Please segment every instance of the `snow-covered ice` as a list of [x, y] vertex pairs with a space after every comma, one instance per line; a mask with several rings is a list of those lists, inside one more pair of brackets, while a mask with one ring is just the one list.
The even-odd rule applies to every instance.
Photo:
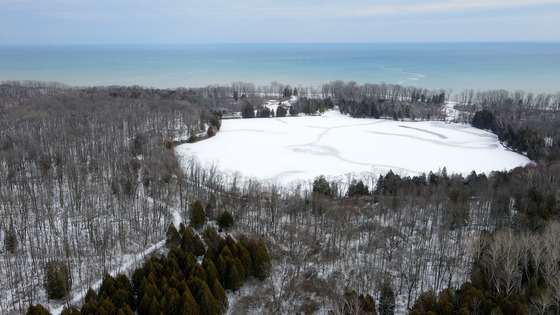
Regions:
[[467, 176], [473, 169], [476, 173], [507, 170], [530, 163], [529, 158], [509, 150], [502, 145], [494, 134], [474, 128], [468, 125], [435, 121], [406, 122], [377, 119], [355, 119], [330, 110], [321, 116], [224, 120], [221, 129], [215, 137], [195, 143], [179, 145], [175, 151], [184, 162], [195, 157], [202, 165], [209, 164], [217, 165], [220, 170], [227, 172], [240, 172], [245, 176], [287, 184], [292, 181], [309, 180], [321, 175], [336, 177], [349, 175], [358, 176], [367, 173], [383, 174], [389, 170], [402, 175], [413, 175], [439, 171], [446, 167], [448, 173], [460, 173]]

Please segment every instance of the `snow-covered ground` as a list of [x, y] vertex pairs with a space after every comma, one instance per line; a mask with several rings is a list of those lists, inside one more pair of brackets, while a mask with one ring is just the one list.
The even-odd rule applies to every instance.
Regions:
[[367, 119], [355, 119], [341, 114], [337, 111], [329, 111], [321, 116], [225, 120], [216, 136], [200, 142], [178, 146], [175, 151], [184, 162], [195, 158], [204, 165], [211, 164], [226, 172], [241, 172], [244, 176], [287, 184], [294, 181], [309, 180], [321, 175], [333, 177], [350, 175], [359, 177], [367, 173], [383, 174], [390, 170], [401, 175], [415, 175], [432, 171], [437, 172], [446, 167], [448, 173], [459, 173], [467, 175], [474, 169], [477, 173], [507, 170], [530, 163], [529, 158], [510, 151], [503, 147], [494, 134], [467, 125], [432, 121], [413, 122]]

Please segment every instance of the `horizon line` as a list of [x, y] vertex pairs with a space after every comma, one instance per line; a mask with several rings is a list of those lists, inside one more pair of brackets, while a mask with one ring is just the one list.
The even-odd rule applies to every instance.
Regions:
[[306, 42], [302, 41], [286, 42], [254, 42], [250, 41], [242, 42], [160, 42], [154, 42], [136, 43], [132, 42], [128, 43], [113, 43], [109, 42], [105, 43], [100, 42], [84, 43], [46, 43], [38, 42], [16, 43], [0, 43], [0, 46], [102, 46], [126, 46], [171, 45], [254, 45], [258, 44], [275, 45], [294, 45], [317, 44], [526, 44], [537, 43], [544, 44], [549, 43], [551, 44], [560, 43], [560, 40], [498, 40], [496, 41], [346, 41], [348, 42], [342, 41], [310, 41]]

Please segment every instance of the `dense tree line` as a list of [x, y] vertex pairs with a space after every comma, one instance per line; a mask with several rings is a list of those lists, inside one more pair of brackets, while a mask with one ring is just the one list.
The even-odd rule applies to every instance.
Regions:
[[[130, 279], [124, 274], [118, 274], [115, 278], [105, 272], [100, 289], [96, 292], [90, 288], [85, 297], [85, 304], [79, 308], [75, 307], [63, 309], [62, 314], [150, 314], [224, 314], [228, 308], [228, 300], [224, 289], [236, 291], [247, 278], [254, 276], [261, 280], [265, 279], [268, 273], [270, 261], [264, 242], [241, 236], [237, 242], [228, 234], [225, 239], [210, 228], [204, 234], [208, 245], [206, 249], [198, 235], [188, 227], [181, 224], [179, 231], [171, 224], [167, 233], [167, 245], [170, 249], [167, 255], [153, 256], [145, 261], [143, 267], [135, 269]], [[44, 313], [40, 305], [28, 307], [27, 314], [39, 314]], [[203, 256], [201, 264], [196, 260]]]
[[512, 121], [504, 118], [499, 110], [495, 110], [495, 114], [486, 108], [475, 113], [472, 122], [472, 126], [482, 129], [488, 129], [495, 133], [503, 143], [512, 149], [520, 153], [525, 154], [531, 159], [543, 163], [548, 163], [560, 159], [560, 147], [557, 142], [560, 141], [560, 135], [557, 130], [560, 125], [558, 121], [560, 116], [553, 112], [549, 114], [547, 118], [549, 121], [548, 126], [542, 127], [541, 117], [536, 117], [533, 115], [525, 115], [517, 121]]

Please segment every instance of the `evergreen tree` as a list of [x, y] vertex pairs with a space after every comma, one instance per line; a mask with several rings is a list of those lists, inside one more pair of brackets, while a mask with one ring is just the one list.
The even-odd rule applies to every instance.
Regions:
[[90, 287], [87, 294], [86, 293], [86, 298], [85, 300], [86, 302], [82, 307], [80, 311], [82, 315], [94, 315], [98, 313], [97, 297], [95, 294], [95, 297], [90, 294], [92, 291], [94, 295], [95, 293]]
[[247, 274], [242, 262], [241, 261], [238, 257], [233, 258], [233, 262], [237, 269], [240, 280], [240, 287], [247, 275]]
[[223, 287], [217, 279], [215, 279], [213, 284], [212, 287], [212, 293], [216, 301], [216, 302], [222, 313], [225, 313], [229, 307], [228, 302], [227, 296], [223, 288]]
[[152, 299], [147, 295], [149, 294], [144, 294], [138, 306], [137, 311], [139, 315], [146, 315], [150, 314], [150, 308], [152, 301]]
[[123, 308], [119, 309], [118, 314], [121, 315], [133, 315], [135, 314], [131, 307], [130, 307], [127, 305], [126, 304]]
[[115, 294], [117, 290], [116, 286], [116, 282], [114, 278], [107, 272], [105, 272], [101, 286], [99, 290], [99, 296], [102, 296], [104, 292], [106, 296], [111, 297]]
[[238, 256], [246, 272], [247, 276], [247, 277], [252, 276], [253, 276], [253, 266], [250, 253], [249, 252], [245, 246], [243, 246], [239, 241], [237, 245], [238, 249]]
[[113, 303], [110, 297], [105, 297], [100, 300], [99, 305], [98, 311], [100, 315], [102, 314], [106, 314], [108, 315], [117, 313], [117, 309]]
[[392, 288], [389, 283], [384, 283], [381, 289], [379, 304], [379, 314], [382, 315], [392, 315], [394, 314], [395, 304], [395, 296], [394, 292]]
[[4, 239], [4, 246], [7, 252], [12, 253], [12, 254], [16, 252], [17, 246], [17, 237], [16, 233], [14, 229], [13, 223], [12, 221], [9, 227], [5, 232]]
[[217, 221], [220, 229], [224, 230], [228, 231], [227, 230], [233, 226], [234, 222], [234, 220], [231, 214], [231, 213], [226, 210], [220, 214]]
[[223, 248], [220, 254], [224, 259], [229, 258], [233, 258], [234, 256], [231, 251], [229, 247], [226, 245], [227, 246], [223, 246]]
[[204, 281], [206, 280], [206, 273], [204, 269], [201, 265], [197, 263], [197, 264], [194, 265], [190, 273], [189, 278], [197, 278]]
[[87, 292], [85, 296], [85, 302], [88, 303], [90, 302], [95, 303], [97, 302], [97, 293], [90, 287]]
[[271, 116], [271, 112], [270, 108], [266, 107], [263, 107], [257, 111], [257, 117], [262, 118], [267, 118]]
[[494, 130], [495, 125], [494, 127], [495, 119], [494, 114], [488, 110], [484, 109], [485, 110], [477, 111], [475, 114], [472, 120], [472, 126], [476, 128], [483, 129], [490, 129]]
[[331, 188], [329, 184], [323, 175], [316, 177], [313, 184], [313, 192], [316, 193], [322, 194], [327, 196], [331, 195]]
[[254, 107], [251, 103], [247, 102], [246, 102], [245, 106], [242, 111], [242, 118], [254, 118], [255, 116], [255, 112]]
[[258, 279], [262, 281], [267, 277], [270, 269], [270, 259], [268, 253], [264, 244], [261, 239], [255, 246], [254, 255], [253, 252], [251, 257], [253, 264], [253, 275]]
[[194, 235], [190, 229], [190, 226], [182, 235], [180, 245], [181, 250], [187, 253], [192, 253], [194, 250]]
[[284, 107], [281, 105], [277, 107], [276, 113], [276, 117], [286, 117], [288, 113], [288, 110]]
[[292, 106], [289, 107], [289, 112], [290, 116], [297, 116], [299, 113], [297, 109], [296, 109]]
[[193, 239], [193, 243], [194, 247], [193, 250], [193, 254], [196, 256], [200, 256], [205, 254], [206, 250], [203, 243], [198, 234], [194, 234]]
[[175, 315], [180, 313], [181, 307], [181, 297], [176, 289], [172, 288], [170, 288], [166, 294], [167, 305], [165, 306], [164, 310], [164, 314], [167, 315]]
[[235, 292], [239, 289], [242, 283], [242, 280], [239, 274], [238, 270], [236, 266], [232, 260], [230, 268], [228, 270], [226, 285], [226, 288], [231, 290]]
[[204, 281], [202, 284], [199, 292], [195, 299], [198, 303], [200, 308], [200, 313], [203, 314], [216, 315], [221, 313], [220, 309], [211, 291]]
[[364, 185], [363, 181], [355, 182], [357, 181], [353, 180], [349, 187], [348, 192], [348, 197], [369, 195], [369, 191], [368, 187]]
[[216, 260], [215, 266], [217, 271], [218, 277], [221, 283], [225, 283], [224, 278], [225, 273], [226, 275], [226, 269], [227, 267], [226, 262], [223, 256], [220, 254]]
[[196, 200], [195, 202], [191, 204], [189, 208], [190, 212], [190, 225], [196, 229], [200, 229], [204, 224], [206, 220], [206, 217], [202, 203], [200, 200]]
[[28, 311], [27, 309], [26, 315], [50, 315], [50, 313], [43, 305], [39, 304], [38, 304], [34, 306], [33, 305], [29, 306]]
[[173, 223], [171, 223], [168, 228], [166, 235], [166, 247], [170, 249], [173, 245], [176, 246], [180, 246], [181, 240], [181, 236], [175, 227]]
[[367, 296], [360, 295], [359, 299], [361, 303], [361, 307], [364, 312], [367, 313], [374, 315], [376, 315], [375, 303], [372, 296], [369, 294], [367, 294]]
[[49, 299], [60, 299], [68, 295], [72, 284], [69, 271], [65, 264], [60, 261], [56, 260], [48, 262], [45, 268], [45, 272], [44, 287], [46, 291], [47, 295]]
[[153, 297], [149, 308], [149, 314], [160, 314], [162, 311], [161, 305], [160, 304], [156, 297]]
[[218, 279], [218, 275], [217, 270], [214, 264], [210, 259], [206, 258], [203, 260], [202, 267], [204, 268], [206, 275], [206, 281], [209, 287], [212, 287], [214, 281]]
[[136, 303], [134, 304], [139, 305], [140, 301], [144, 294], [144, 292], [140, 293], [142, 281], [145, 280], [145, 276], [144, 269], [142, 268], [136, 268], [132, 276], [132, 282], [131, 282], [133, 289], [133, 294], [136, 298]]
[[[121, 292], [120, 293], [125, 299], [125, 304], [129, 306], [130, 306], [130, 308], [134, 310], [135, 308], [134, 291], [131, 283], [127, 276], [123, 274], [118, 274], [116, 280], [117, 293]], [[118, 305], [115, 303], [118, 308], [122, 308], [124, 306], [122, 305]]]
[[187, 289], [183, 294], [181, 297], [181, 304], [180, 315], [196, 315], [200, 314], [200, 310], [199, 306], [189, 290]]

